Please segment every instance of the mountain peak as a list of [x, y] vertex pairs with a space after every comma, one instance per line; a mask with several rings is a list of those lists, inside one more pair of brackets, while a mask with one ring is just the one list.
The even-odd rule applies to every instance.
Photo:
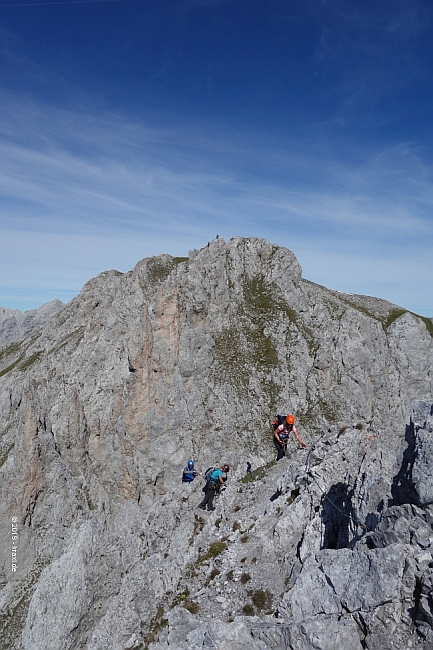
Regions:
[[[426, 320], [379, 299], [342, 294], [302, 279], [300, 265], [292, 251], [257, 238], [218, 239], [185, 258], [162, 255], [141, 260], [130, 273], [106, 272], [89, 281], [77, 297], [24, 339], [11, 343], [0, 352], [0, 415], [3, 426], [0, 442], [1, 517], [13, 517], [19, 532], [19, 560], [11, 571], [9, 534], [1, 541], [5, 647], [29, 650], [148, 648], [154, 650], [200, 648], [208, 637], [228, 648], [262, 650], [283, 647], [313, 650], [318, 635], [334, 648], [379, 648], [391, 619], [402, 650], [413, 637], [415, 623], [421, 639], [431, 634], [430, 605], [417, 597], [417, 575], [425, 591], [430, 583], [431, 465], [431, 410], [433, 402], [433, 339]], [[203, 497], [203, 478], [186, 485], [180, 481], [188, 459], [193, 459], [202, 477], [207, 468], [230, 464], [226, 487], [211, 513], [196, 509]], [[309, 448], [303, 451], [290, 433], [287, 455], [276, 463], [272, 421], [276, 414], [294, 413], [296, 429]], [[24, 594], [19, 618], [9, 619], [19, 594]]]

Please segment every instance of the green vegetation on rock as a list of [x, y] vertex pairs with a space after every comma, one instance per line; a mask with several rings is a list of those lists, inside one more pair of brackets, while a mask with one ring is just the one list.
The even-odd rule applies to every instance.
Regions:
[[0, 362], [10, 356], [20, 351], [21, 346], [23, 342], [14, 342], [9, 345], [3, 349], [0, 353]]
[[40, 559], [36, 563], [33, 569], [27, 576], [25, 580], [16, 584], [14, 588], [15, 599], [13, 604], [10, 609], [4, 610], [0, 615], [0, 650], [8, 650], [15, 647], [17, 639], [21, 638], [21, 633], [24, 626], [30, 601], [40, 576], [44, 568], [49, 564], [49, 560], [44, 560]]
[[15, 368], [20, 362], [24, 357], [24, 355], [22, 355], [19, 359], [8, 366], [1, 371], [0, 372], [0, 377], [6, 374]]
[[343, 297], [343, 295], [339, 295], [338, 297], [339, 299], [358, 311], [362, 313], [368, 317], [373, 319], [376, 320], [381, 320], [376, 316], [369, 310], [365, 307], [351, 300], [346, 297]]
[[197, 563], [198, 565], [202, 564], [208, 560], [215, 558], [227, 549], [227, 544], [221, 541], [217, 541], [212, 543], [211, 542], [208, 552], [204, 554], [199, 556]]
[[433, 323], [432, 319], [425, 317], [405, 309], [395, 309], [388, 314], [387, 318], [382, 321], [384, 329], [388, 329], [392, 323], [393, 323], [399, 318], [406, 313], [409, 313], [423, 321], [431, 337], [433, 337]]
[[263, 479], [267, 474], [269, 469], [276, 465], [276, 461], [274, 460], [260, 467], [245, 475], [240, 481], [243, 483], [248, 483]]
[[42, 351], [40, 351], [33, 353], [30, 357], [26, 358], [20, 365], [19, 368], [22, 372], [26, 370], [37, 361], [39, 360], [42, 355]]
[[183, 605], [184, 608], [188, 610], [191, 614], [197, 614], [200, 609], [200, 607], [198, 603], [194, 601], [188, 600], [186, 600]]
[[268, 313], [274, 313], [277, 308], [277, 302], [275, 298], [275, 289], [271, 284], [267, 282], [263, 275], [260, 275], [244, 281], [244, 299], [248, 308], [257, 313], [264, 310]]
[[300, 494], [300, 490], [299, 488], [295, 488], [295, 489], [291, 491], [290, 496], [287, 498], [286, 503], [289, 505], [291, 505], [299, 495]]
[[155, 616], [151, 620], [148, 631], [144, 638], [144, 648], [147, 648], [149, 644], [153, 642], [161, 630], [168, 625], [168, 620], [163, 617], [164, 613], [162, 606], [159, 606]]
[[72, 344], [74, 347], [76, 349], [84, 336], [85, 330], [85, 326], [80, 326], [62, 338], [56, 346], [49, 351], [49, 354], [54, 354], [61, 350], [62, 348], [68, 346], [66, 345]]
[[7, 459], [11, 450], [14, 448], [14, 443], [12, 443], [0, 457], [0, 468], [3, 466]]
[[165, 259], [157, 258], [153, 258], [149, 260], [147, 266], [148, 278], [152, 283], [157, 284], [165, 280], [176, 266], [178, 264], [188, 261], [188, 257], [170, 257]]
[[259, 383], [267, 408], [261, 413], [261, 424], [255, 429], [261, 431], [261, 446], [264, 440], [269, 440], [269, 421], [273, 416], [281, 397], [281, 387], [274, 377], [277, 372], [285, 371], [287, 360], [285, 354], [279, 358], [277, 333], [282, 319], [289, 322], [297, 336], [305, 341], [310, 355], [314, 355], [318, 346], [316, 339], [296, 311], [289, 306], [276, 285], [266, 280], [263, 274], [250, 278], [244, 278], [242, 285], [244, 299], [230, 318], [230, 323], [215, 336], [214, 354], [215, 358], [214, 375], [217, 382], [230, 384], [235, 390], [241, 400], [250, 399], [250, 383], [252, 379]]
[[216, 568], [213, 568], [210, 574], [206, 580], [205, 582], [205, 586], [208, 586], [213, 579], [219, 575], [220, 575], [220, 571]]
[[252, 600], [257, 609], [262, 610], [270, 606], [270, 598], [268, 593], [262, 590], [255, 590], [251, 595]]
[[413, 314], [422, 320], [426, 326], [427, 329], [431, 337], [433, 338], [433, 323], [432, 319], [415, 314]]
[[[5, 375], [12, 370], [24, 359], [25, 355], [25, 349], [23, 346], [23, 341], [12, 343], [3, 349], [0, 353], [0, 363], [8, 363], [8, 365], [0, 371], [0, 377]], [[14, 358], [14, 356], [18, 355], [19, 354], [18, 358]]]
[[392, 311], [391, 311], [386, 318], [382, 322], [384, 329], [388, 329], [391, 324], [406, 312], [406, 310], [402, 309], [396, 309]]

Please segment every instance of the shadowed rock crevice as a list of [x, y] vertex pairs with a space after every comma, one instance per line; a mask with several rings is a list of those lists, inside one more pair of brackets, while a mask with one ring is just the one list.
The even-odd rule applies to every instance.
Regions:
[[349, 489], [348, 485], [341, 483], [337, 483], [331, 487], [322, 499], [322, 509], [321, 516], [324, 528], [322, 549], [337, 549], [348, 548], [352, 536], [350, 533], [355, 514], [352, 503], [353, 493], [353, 489]]
[[418, 399], [414, 404], [413, 414], [410, 424], [406, 426], [406, 433], [405, 438], [407, 446], [403, 453], [403, 458], [400, 470], [393, 482], [392, 491], [393, 498], [392, 505], [396, 504], [411, 503], [419, 507], [424, 507], [433, 503], [433, 421], [431, 403]]
[[394, 477], [392, 485], [392, 499], [389, 503], [389, 506], [396, 505], [401, 505], [405, 503], [410, 503], [417, 504], [419, 500], [415, 489], [412, 482], [412, 470], [416, 456], [416, 442], [414, 425], [411, 421], [410, 425], [406, 425], [405, 438], [407, 445], [404, 451], [401, 466], [398, 474]]

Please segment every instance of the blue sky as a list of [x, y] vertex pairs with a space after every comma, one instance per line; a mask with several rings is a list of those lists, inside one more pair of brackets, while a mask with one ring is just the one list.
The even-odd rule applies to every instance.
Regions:
[[379, 296], [426, 316], [433, 317], [433, 131], [433, 5], [430, 0], [393, 1], [347, 0], [117, 0], [72, 2], [0, 0], [0, 305], [28, 310], [55, 298], [69, 301], [89, 278], [106, 269], [130, 270], [142, 257], [164, 253], [186, 255], [216, 236], [259, 236], [295, 251], [307, 279], [341, 291]]

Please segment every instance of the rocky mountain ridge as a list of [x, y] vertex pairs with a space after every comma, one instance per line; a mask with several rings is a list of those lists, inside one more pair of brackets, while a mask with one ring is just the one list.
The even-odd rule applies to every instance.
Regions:
[[65, 305], [60, 300], [56, 299], [47, 303], [36, 309], [30, 310], [23, 312], [6, 308], [0, 306], [0, 349], [12, 343], [23, 339], [33, 331], [42, 327]]
[[[2, 426], [0, 453], [1, 521], [18, 523], [19, 549], [16, 571], [11, 572], [11, 528], [2, 525], [0, 544], [0, 621], [3, 647], [31, 650], [213, 647], [224, 648], [332, 648], [350, 638], [353, 647], [383, 648], [389, 619], [404, 643], [427, 648], [431, 641], [429, 543], [430, 520], [429, 481], [430, 407], [433, 402], [433, 323], [379, 299], [341, 294], [304, 280], [294, 253], [263, 240], [235, 238], [229, 242], [220, 239], [182, 259], [165, 255], [140, 261], [130, 273], [107, 272], [88, 282], [81, 293], [39, 330], [0, 351], [0, 409]], [[203, 482], [180, 485], [181, 469], [191, 456], [201, 470], [225, 460], [232, 466], [227, 489], [213, 514], [196, 510]], [[270, 420], [276, 412], [294, 412], [310, 451], [295, 450], [274, 467]], [[367, 582], [372, 596], [360, 596], [349, 585]], [[245, 477], [247, 461], [255, 471]]]

